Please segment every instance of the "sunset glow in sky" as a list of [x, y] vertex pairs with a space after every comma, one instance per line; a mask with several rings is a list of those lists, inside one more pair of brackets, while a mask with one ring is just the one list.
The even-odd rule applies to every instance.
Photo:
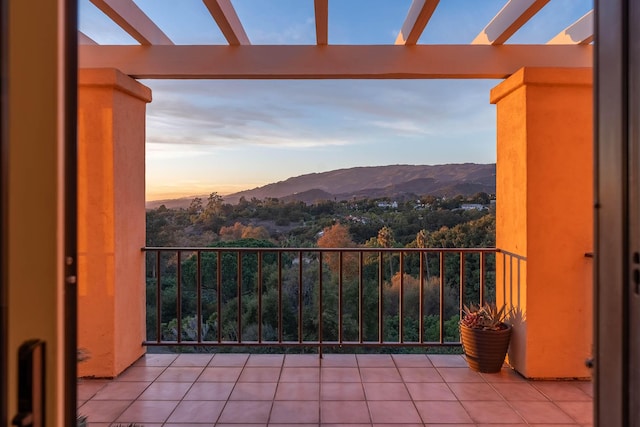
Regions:
[[[213, 192], [224, 194], [252, 188], [303, 174], [351, 167], [396, 164], [495, 163], [495, 106], [489, 104], [489, 90], [500, 82], [493, 80], [335, 80], [310, 81], [228, 80], [209, 81], [142, 80], [153, 91], [153, 100], [147, 107], [147, 155], [146, 166], [147, 200], [206, 194]], [[330, 0], [329, 5], [329, 44], [393, 44], [412, 0]], [[252, 44], [315, 44], [314, 0], [232, 0]], [[201, 0], [134, 0], [176, 44], [227, 44]], [[442, 0], [418, 43], [441, 44], [468, 44], [504, 5], [506, 0]], [[593, 7], [592, 0], [553, 0], [507, 42], [512, 43], [545, 43], [569, 24], [581, 17]], [[80, 0], [80, 30], [101, 44], [137, 44], [126, 33], [109, 20], [88, 0]]]

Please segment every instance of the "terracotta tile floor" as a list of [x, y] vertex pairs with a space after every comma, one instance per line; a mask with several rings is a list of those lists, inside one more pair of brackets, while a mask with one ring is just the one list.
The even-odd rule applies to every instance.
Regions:
[[90, 427], [112, 426], [138, 422], [146, 427], [163, 426], [273, 427], [284, 426], [380, 427], [398, 425], [405, 426], [591, 426], [592, 388], [588, 381], [527, 381], [508, 368], [497, 374], [478, 374], [468, 369], [462, 355], [364, 355], [326, 354], [322, 360], [314, 355], [185, 354], [181, 355], [147, 354], [115, 380], [80, 380], [78, 385], [79, 413], [88, 416]]

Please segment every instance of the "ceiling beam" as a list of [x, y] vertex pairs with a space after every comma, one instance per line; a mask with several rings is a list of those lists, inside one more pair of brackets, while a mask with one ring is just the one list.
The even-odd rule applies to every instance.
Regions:
[[548, 0], [510, 0], [505, 5], [492, 20], [473, 41], [472, 44], [483, 44], [500, 45], [504, 43], [519, 29], [550, 1]]
[[314, 0], [315, 15], [316, 33], [316, 41], [317, 45], [328, 45], [328, 0]]
[[98, 43], [88, 36], [81, 31], [78, 31], [78, 44], [83, 45], [97, 45]]
[[142, 45], [173, 45], [173, 43], [159, 27], [131, 0], [91, 0], [91, 2], [113, 21]]
[[230, 0], [203, 0], [203, 2], [216, 22], [221, 31], [229, 44], [233, 46], [244, 45], [250, 45], [250, 41], [234, 8]]
[[495, 46], [473, 45], [419, 45], [408, 47], [400, 47], [392, 45], [350, 45], [306, 46], [259, 45], [242, 47], [214, 45], [194, 46], [86, 46], [79, 46], [79, 67], [84, 68], [114, 67], [135, 78], [165, 79], [403, 79], [481, 78], [503, 79], [523, 67], [592, 67], [592, 45], [513, 45]]
[[592, 10], [586, 14], [574, 23], [561, 32], [548, 42], [547, 44], [588, 44], [592, 42], [594, 38], [594, 11]]
[[415, 45], [418, 41], [435, 10], [440, 0], [413, 0], [408, 12], [407, 16], [397, 37], [395, 43], [397, 45]]

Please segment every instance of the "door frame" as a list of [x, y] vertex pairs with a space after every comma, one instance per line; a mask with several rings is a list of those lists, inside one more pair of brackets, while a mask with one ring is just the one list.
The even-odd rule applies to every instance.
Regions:
[[628, 415], [630, 424], [636, 426], [640, 425], [640, 405], [636, 404], [640, 401], [640, 367], [637, 362], [640, 358], [640, 29], [637, 24], [640, 20], [640, 5], [637, 1], [633, 1], [628, 4], [628, 37], [627, 41], [628, 63], [628, 139], [627, 143], [628, 157], [628, 189], [629, 246], [627, 257], [628, 267], [627, 290], [626, 288], [628, 316], [627, 322], [628, 334], [626, 346], [628, 350], [627, 362], [628, 388], [629, 392], [627, 396]]
[[64, 247], [65, 261], [64, 272], [65, 282], [64, 303], [65, 307], [64, 322], [65, 379], [64, 384], [65, 403], [64, 416], [66, 425], [75, 425], [77, 417], [77, 353], [78, 349], [77, 340], [77, 303], [78, 299], [77, 284], [77, 190], [78, 181], [77, 158], [78, 64], [78, 0], [58, 0], [64, 2], [64, 18], [65, 22], [63, 48], [65, 53], [64, 64], [64, 148]]
[[[77, 0], [57, 0], [60, 21], [64, 28], [58, 39], [60, 60], [63, 65], [60, 70], [62, 74], [58, 81], [62, 83], [63, 97], [61, 108], [63, 115], [59, 123], [62, 129], [62, 147], [64, 167], [63, 199], [64, 258], [64, 325], [63, 340], [64, 368], [65, 372], [63, 388], [64, 398], [63, 418], [66, 426], [76, 425], [77, 378], [77, 293], [76, 289], [77, 215], [77, 71], [78, 6]], [[9, 56], [8, 52], [9, 16], [10, 0], [0, 0], [0, 175], [0, 426], [9, 425], [15, 408], [9, 408], [9, 394], [17, 391], [10, 390], [7, 379], [9, 375], [9, 331], [8, 302], [9, 298], [8, 267], [8, 165], [10, 145], [8, 123]]]
[[594, 231], [596, 259], [594, 273], [594, 425], [619, 426], [640, 425], [640, 410], [636, 404], [640, 390], [640, 370], [633, 362], [640, 358], [639, 326], [640, 316], [640, 296], [633, 283], [634, 270], [640, 271], [640, 262], [635, 262], [632, 254], [640, 252], [640, 198], [639, 189], [640, 117], [640, 31], [631, 24], [640, 19], [640, 7], [637, 2], [628, 0], [596, 0], [594, 67], [595, 77], [594, 106], [595, 194]]
[[0, 0], [0, 119], [0, 378], [4, 379], [0, 383], [0, 425], [8, 425], [8, 385], [6, 379], [8, 375], [8, 311], [7, 267], [7, 220], [6, 216], [7, 210], [6, 196], [7, 150], [8, 144], [6, 132], [7, 96], [6, 80], [7, 72], [7, 25], [8, 21], [7, 16], [8, 0]]

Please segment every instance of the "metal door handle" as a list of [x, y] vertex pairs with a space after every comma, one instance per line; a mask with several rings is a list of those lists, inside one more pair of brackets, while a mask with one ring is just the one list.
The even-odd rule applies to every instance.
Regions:
[[33, 426], [33, 414], [31, 413], [19, 413], [13, 418], [12, 423], [13, 426], [26, 427]]
[[27, 341], [21, 345], [18, 351], [18, 409], [19, 413], [13, 418], [12, 425], [22, 427], [44, 427], [45, 391], [45, 342], [41, 340], [36, 339]]

